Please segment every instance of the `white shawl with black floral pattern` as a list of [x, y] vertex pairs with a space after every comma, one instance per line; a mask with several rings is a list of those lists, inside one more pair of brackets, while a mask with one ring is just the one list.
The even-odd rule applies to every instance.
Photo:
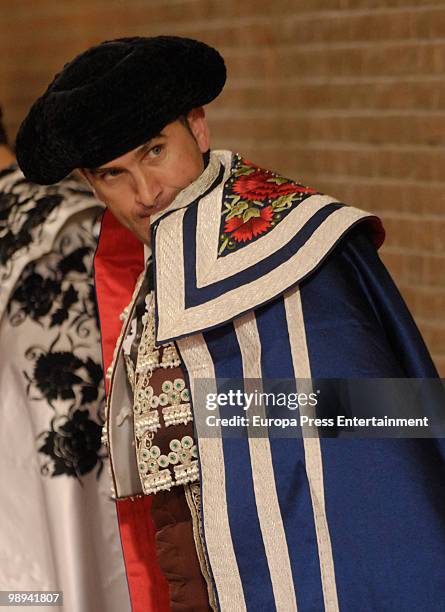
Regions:
[[126, 612], [130, 607], [114, 503], [109, 499], [110, 487], [108, 470], [104, 468], [106, 454], [100, 442], [104, 397], [99, 336], [92, 279], [92, 259], [96, 243], [95, 226], [101, 209], [90, 193], [76, 181], [70, 179], [49, 188], [28, 183], [14, 164], [0, 173], [0, 427], [2, 500], [0, 506], [0, 589], [60, 590], [64, 592], [64, 609], [73, 612]]

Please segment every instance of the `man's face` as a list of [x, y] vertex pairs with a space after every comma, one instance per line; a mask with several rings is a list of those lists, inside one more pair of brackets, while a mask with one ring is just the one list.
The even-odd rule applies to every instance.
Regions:
[[145, 144], [97, 168], [80, 170], [93, 188], [98, 199], [108, 206], [116, 218], [145, 244], [149, 244], [150, 236], [150, 216], [168, 207], [178, 194], [182, 190], [199, 177], [204, 168], [204, 164], [202, 154], [209, 149], [209, 136], [203, 108], [192, 110], [187, 116], [189, 128], [179, 119], [165, 126], [161, 133]]

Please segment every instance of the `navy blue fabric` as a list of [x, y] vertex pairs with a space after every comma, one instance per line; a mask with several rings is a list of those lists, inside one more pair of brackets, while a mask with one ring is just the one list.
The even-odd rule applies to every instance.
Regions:
[[[369, 439], [321, 438], [325, 502], [331, 540], [340, 612], [437, 612], [445, 610], [445, 450], [443, 439]], [[312, 378], [436, 378], [437, 373], [417, 328], [399, 293], [379, 258], [362, 223], [341, 240], [330, 255], [300, 288]], [[270, 441], [279, 502], [289, 550], [299, 612], [322, 612], [324, 608], [314, 521], [301, 440], [293, 438], [274, 438], [271, 434]], [[248, 610], [276, 610], [255, 501], [247, 439], [223, 438], [223, 443], [230, 528]], [[255, 314], [262, 348], [261, 365], [265, 388], [272, 378], [294, 378], [283, 299], [279, 297], [256, 309]], [[217, 379], [240, 379], [242, 371], [241, 355], [232, 322], [203, 333], [213, 361]]]
[[[264, 544], [257, 515], [251, 468], [248, 439], [223, 437], [223, 447], [225, 466], [226, 494], [232, 540], [244, 592], [247, 610], [254, 612], [261, 610], [273, 612], [276, 610], [269, 569], [265, 553]], [[204, 338], [215, 366], [216, 379], [242, 379], [242, 359], [233, 324], [229, 323], [219, 328], [205, 333]], [[218, 387], [218, 393], [224, 390]]]
[[[345, 205], [338, 203], [328, 204], [314, 214], [298, 233], [286, 244], [269, 257], [244, 270], [221, 281], [216, 282], [201, 288], [197, 288], [196, 283], [196, 230], [198, 202], [188, 207], [183, 220], [184, 252], [185, 292], [185, 307], [189, 308], [204, 303], [266, 274], [286, 261], [302, 247], [320, 225], [334, 212]], [[278, 227], [271, 230], [277, 231]]]
[[[303, 439], [296, 438], [270, 437], [270, 442], [279, 504], [285, 530], [296, 593], [298, 610], [317, 612], [323, 609], [323, 597], [316, 534], [309, 485], [306, 472]], [[269, 385], [273, 385], [273, 379], [295, 379], [283, 297], [281, 295], [278, 299], [256, 310], [256, 320], [262, 348], [261, 363], [264, 393], [272, 391]], [[295, 383], [289, 392], [296, 391]], [[268, 416], [273, 416], [273, 410], [269, 410]]]
[[[445, 449], [443, 439], [324, 439], [320, 440], [323, 460], [326, 508], [332, 543], [340, 610], [367, 612], [432, 612], [445, 610]], [[348, 235], [313, 276], [300, 286], [312, 376], [341, 378], [358, 377], [435, 377], [437, 373], [421, 337], [399, 293], [366, 234], [357, 228]]]
[[344, 269], [349, 265], [350, 270], [355, 272], [355, 278], [381, 326], [388, 342], [400, 368], [402, 368], [404, 377], [435, 378], [438, 374], [423, 340], [413, 319], [390, 275], [381, 261], [366, 232], [360, 226], [352, 230], [350, 235], [344, 243], [339, 245], [338, 256], [343, 258], [345, 262]]

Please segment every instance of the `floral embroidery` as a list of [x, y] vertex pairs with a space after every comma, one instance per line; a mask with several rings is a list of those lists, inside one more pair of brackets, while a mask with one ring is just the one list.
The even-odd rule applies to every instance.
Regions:
[[[99, 392], [102, 385], [102, 367], [90, 357], [83, 359], [77, 356], [80, 352], [70, 336], [65, 336], [71, 344], [71, 351], [62, 351], [54, 350], [60, 338], [60, 333], [47, 351], [37, 345], [29, 348], [25, 354], [26, 359], [33, 361], [34, 365], [32, 374], [25, 372], [24, 375], [28, 382], [27, 393], [31, 400], [45, 400], [55, 410], [55, 402], [70, 401], [72, 406], [77, 407], [96, 401], [99, 396]], [[40, 393], [40, 398], [33, 395], [36, 391]]]
[[271, 206], [267, 206], [261, 209], [255, 207], [247, 208], [243, 216], [233, 216], [226, 222], [225, 231], [231, 233], [234, 239], [239, 242], [246, 241], [263, 233], [270, 227], [273, 217], [273, 210]]
[[71, 250], [72, 244], [66, 239], [60, 246], [60, 258], [56, 266], [52, 267], [47, 265], [44, 272], [38, 261], [31, 264], [27, 267], [7, 306], [7, 310], [12, 326], [19, 326], [28, 317], [40, 324], [42, 319], [49, 320], [49, 327], [58, 327], [68, 320], [70, 327], [76, 327], [76, 333], [83, 337], [89, 335], [87, 325], [91, 318], [98, 319], [97, 309], [92, 282], [83, 284], [79, 284], [79, 274], [86, 276], [88, 272], [83, 259], [91, 260], [94, 251], [92, 246], [84, 246]]
[[[12, 297], [12, 301], [8, 303], [8, 312], [11, 311], [12, 302], [17, 302], [21, 313], [20, 319], [27, 315], [36, 321], [48, 314], [53, 306], [55, 298], [60, 295], [61, 291], [60, 281], [55, 279], [44, 277], [33, 270], [34, 266], [32, 266], [28, 273], [17, 287]], [[17, 326], [17, 318], [15, 323]]]
[[[23, 370], [30, 407], [35, 402], [35, 410], [49, 409], [52, 413], [36, 437], [37, 449], [43, 458], [41, 473], [50, 477], [65, 476], [74, 477], [82, 484], [82, 477], [97, 466], [96, 478], [100, 476], [106, 455], [101, 451], [101, 432], [104, 404], [103, 375], [97, 351], [98, 342], [97, 315], [93, 284], [90, 272], [95, 245], [94, 234], [98, 209], [85, 212], [85, 218], [60, 233], [54, 242], [51, 252], [28, 263], [13, 290], [6, 308], [8, 324], [20, 330], [21, 338], [28, 334], [38, 340], [26, 345], [24, 356], [29, 366]], [[34, 187], [25, 181], [18, 180], [14, 172], [10, 194], [0, 196], [0, 229], [5, 222], [4, 231], [17, 233], [23, 243], [22, 229], [32, 227], [34, 237], [42, 232], [44, 214], [57, 214], [53, 206], [58, 198], [47, 200], [48, 208], [38, 212], [32, 199]], [[6, 246], [2, 256], [11, 258], [7, 261], [0, 260], [6, 279], [15, 256]], [[4, 207], [10, 197], [9, 207]], [[29, 201], [25, 197], [27, 189]]]
[[73, 180], [69, 179], [60, 184], [53, 186], [41, 186], [30, 183], [25, 179], [15, 164], [1, 173], [2, 187], [0, 194], [0, 279], [3, 281], [9, 278], [13, 268], [14, 262], [33, 246], [44, 239], [43, 228], [51, 224], [58, 216], [60, 206], [64, 204], [67, 198], [73, 204], [79, 200], [93, 199], [92, 193]]
[[227, 182], [224, 189], [222, 218], [219, 245], [219, 255], [222, 256], [234, 251], [269, 231], [274, 227], [297, 205], [304, 199], [318, 192], [313, 189], [299, 184], [255, 165], [243, 159], [237, 153], [234, 157], [231, 176]]
[[41, 470], [44, 475], [58, 476], [64, 474], [70, 476], [78, 477], [90, 472], [99, 462], [98, 478], [103, 468], [103, 462], [104, 456], [100, 454], [101, 444], [100, 438], [101, 426], [90, 418], [88, 410], [76, 409], [65, 415], [51, 419], [51, 431], [43, 432], [39, 437], [44, 439], [43, 445], [39, 448], [40, 452], [48, 456], [48, 461], [42, 466]]

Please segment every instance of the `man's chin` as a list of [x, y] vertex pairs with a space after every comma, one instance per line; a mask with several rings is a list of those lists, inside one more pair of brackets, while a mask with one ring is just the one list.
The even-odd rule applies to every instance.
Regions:
[[150, 241], [151, 235], [150, 227], [149, 223], [148, 225], [142, 232], [140, 227], [136, 233], [135, 234], [140, 241], [144, 244], [148, 246], [150, 245]]

